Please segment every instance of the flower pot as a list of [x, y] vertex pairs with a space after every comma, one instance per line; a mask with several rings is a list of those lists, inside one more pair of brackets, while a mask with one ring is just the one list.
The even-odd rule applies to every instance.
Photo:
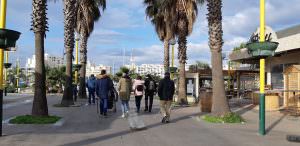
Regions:
[[19, 38], [21, 33], [13, 30], [5, 29], [0, 29], [0, 48], [4, 48], [2, 49], [6, 50], [11, 47], [15, 47], [16, 43], [16, 42]]
[[252, 56], [262, 56], [260, 57], [269, 56], [273, 56], [279, 44], [278, 42], [251, 42], [253, 43], [249, 43], [245, 46], [248, 48], [250, 54], [252, 54]]
[[12, 63], [4, 63], [4, 67], [7, 69], [11, 67]]

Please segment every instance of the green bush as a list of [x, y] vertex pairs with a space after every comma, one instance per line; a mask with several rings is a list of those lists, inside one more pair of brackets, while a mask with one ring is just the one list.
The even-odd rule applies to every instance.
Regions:
[[202, 116], [202, 118], [205, 122], [206, 121], [210, 123], [242, 123], [246, 121], [239, 115], [235, 113], [228, 113], [223, 116], [219, 116], [221, 117], [217, 116], [208, 115]]
[[16, 90], [15, 86], [11, 85], [8, 85], [6, 89], [7, 93], [15, 93], [16, 91]]
[[10, 120], [9, 123], [14, 124], [51, 124], [56, 123], [59, 119], [60, 121], [61, 117], [55, 116], [39, 116], [25, 115], [21, 115], [23, 116], [18, 116], [13, 119]]

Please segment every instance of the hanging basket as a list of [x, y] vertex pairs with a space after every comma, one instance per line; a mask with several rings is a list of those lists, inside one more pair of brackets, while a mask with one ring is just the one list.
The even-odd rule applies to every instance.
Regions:
[[4, 63], [4, 67], [7, 69], [11, 67], [12, 65], [12, 63]]
[[273, 56], [279, 44], [278, 42], [251, 42], [253, 43], [249, 43], [245, 46], [248, 48], [250, 54], [252, 54], [252, 56], [258, 56], [262, 57]]
[[5, 29], [0, 29], [0, 48], [5, 49], [3, 50], [7, 50], [9, 48], [14, 47], [16, 46], [16, 42], [19, 38], [21, 33], [13, 30]]
[[73, 67], [75, 71], [79, 71], [82, 65], [80, 64], [74, 64]]

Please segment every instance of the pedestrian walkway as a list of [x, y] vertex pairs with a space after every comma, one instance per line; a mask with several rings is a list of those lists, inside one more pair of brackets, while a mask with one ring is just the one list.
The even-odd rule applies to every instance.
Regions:
[[[177, 107], [172, 110], [171, 123], [167, 124], [162, 124], [157, 101], [154, 101], [153, 113], [146, 113], [142, 112], [138, 115], [144, 122], [146, 126], [146, 130], [136, 131], [130, 130], [128, 120], [121, 118], [121, 113], [119, 110], [116, 114], [110, 113], [108, 118], [99, 118], [96, 113], [96, 109], [95, 105], [87, 106], [63, 108], [54, 108], [52, 105], [59, 102], [61, 98], [54, 96], [48, 96], [49, 113], [64, 117], [64, 122], [61, 126], [47, 125], [4, 125], [4, 132], [8, 136], [0, 137], [0, 146], [10, 146], [14, 145], [31, 146], [98, 146], [165, 146], [255, 146], [298, 146], [300, 143], [291, 143], [286, 141], [286, 134], [300, 134], [299, 122], [299, 118], [295, 118], [287, 116], [280, 117], [277, 112], [267, 113], [267, 123], [266, 127], [269, 128], [269, 133], [265, 136], [259, 136], [257, 131], [258, 127], [258, 111], [251, 106], [247, 106], [241, 109], [234, 109], [239, 113], [248, 121], [244, 124], [210, 124], [196, 118], [204, 113], [199, 113], [199, 107], [185, 107], [183, 108]], [[4, 109], [5, 117], [8, 118], [17, 114], [28, 114], [31, 110], [31, 104], [26, 104], [16, 108]], [[133, 108], [134, 102], [130, 101], [131, 108]], [[81, 100], [80, 102], [83, 106], [86, 101]]]

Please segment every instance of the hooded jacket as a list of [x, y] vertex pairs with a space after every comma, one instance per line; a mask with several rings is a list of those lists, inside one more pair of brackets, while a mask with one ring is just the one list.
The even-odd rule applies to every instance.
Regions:
[[96, 94], [99, 98], [108, 99], [109, 93], [110, 90], [113, 89], [113, 83], [111, 79], [110, 79], [108, 75], [104, 74], [105, 75], [97, 75], [96, 86]]
[[87, 85], [86, 85], [89, 91], [90, 92], [94, 92], [95, 90], [96, 82], [96, 78], [94, 77], [90, 77], [87, 82]]
[[130, 78], [122, 77], [119, 81], [118, 92], [119, 90], [119, 96], [121, 100], [129, 100], [130, 98], [132, 83], [131, 79]]

